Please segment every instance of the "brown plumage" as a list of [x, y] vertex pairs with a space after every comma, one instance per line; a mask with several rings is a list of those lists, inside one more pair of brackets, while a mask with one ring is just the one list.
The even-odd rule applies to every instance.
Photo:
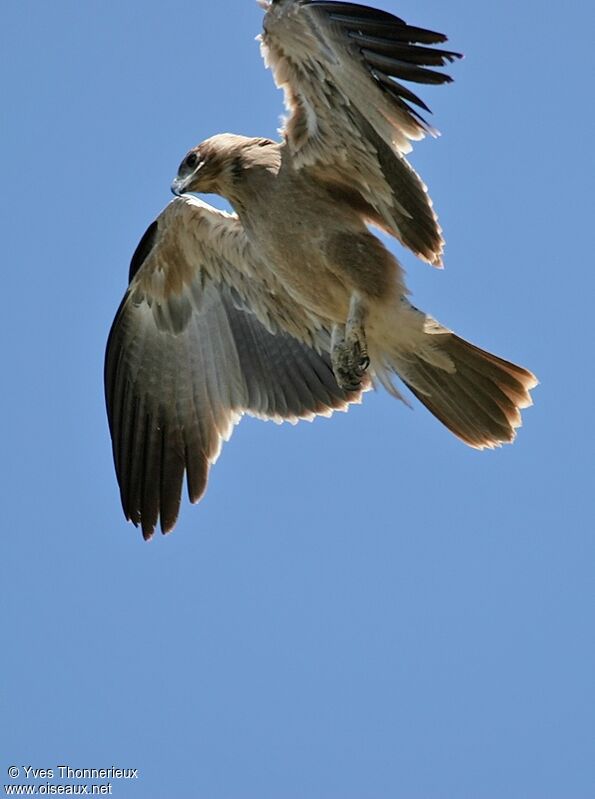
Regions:
[[[444, 35], [411, 26], [391, 14], [356, 4], [318, 0], [260, 0], [265, 10], [262, 52], [283, 91], [289, 112], [280, 142], [227, 134], [214, 136], [187, 153], [171, 188], [178, 196], [148, 229], [132, 259], [129, 288], [114, 322], [106, 354], [106, 395], [115, 462], [125, 515], [150, 538], [159, 520], [164, 533], [172, 529], [177, 519], [184, 473], [193, 503], [204, 494], [209, 469], [242, 413], [292, 422], [345, 409], [376, 382], [400, 397], [393, 381], [395, 374], [459, 438], [480, 450], [512, 441], [536, 380], [530, 372], [471, 345], [410, 304], [400, 263], [368, 229], [370, 223], [385, 230], [425, 261], [439, 266], [443, 249], [442, 234], [424, 184], [405, 159], [411, 141], [432, 131], [416, 109], [428, 110], [423, 101], [400, 81], [436, 84], [451, 80], [437, 69], [460, 56], [434, 46], [445, 41]], [[231, 201], [235, 214], [221, 213], [186, 192], [218, 193]]]

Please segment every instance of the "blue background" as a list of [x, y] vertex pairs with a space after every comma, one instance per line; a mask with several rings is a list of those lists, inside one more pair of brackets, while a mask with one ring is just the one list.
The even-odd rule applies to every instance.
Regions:
[[2, 439], [2, 682], [0, 786], [10, 765], [139, 768], [139, 781], [113, 784], [114, 797], [229, 799], [589, 799], [595, 795], [593, 435], [593, 154], [592, 51], [593, 5], [568, 2], [562, 9], [534, 0], [474, 4], [464, 0], [385, 0], [384, 7], [417, 24], [445, 31], [467, 59], [452, 67], [454, 86], [422, 89], [444, 136], [417, 145], [412, 160], [430, 187], [447, 238], [446, 269], [440, 273], [401, 253], [416, 303], [474, 342], [533, 369], [542, 381], [515, 446], [484, 454], [465, 448], [417, 404], [413, 412], [380, 391], [347, 413], [290, 428], [244, 419], [213, 471], [207, 496], [197, 508], [185, 503], [175, 534], [146, 543], [121, 515], [103, 403], [102, 370], [105, 339], [125, 287], [129, 258], [146, 226], [169, 200], [169, 184], [186, 149], [218, 131], [274, 136], [283, 106], [253, 42], [263, 14], [251, 0], [101, 3], [97, 0], [18, 1], [0, 7], [2, 127]]

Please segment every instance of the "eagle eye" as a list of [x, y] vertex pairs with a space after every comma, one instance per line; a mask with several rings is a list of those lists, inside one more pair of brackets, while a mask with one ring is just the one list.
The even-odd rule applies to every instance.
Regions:
[[194, 168], [198, 162], [198, 156], [195, 152], [191, 152], [186, 158], [184, 162], [184, 165], [190, 168]]

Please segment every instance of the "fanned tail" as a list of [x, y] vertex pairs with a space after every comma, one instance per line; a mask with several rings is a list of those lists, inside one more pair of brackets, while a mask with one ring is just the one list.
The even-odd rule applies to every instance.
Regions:
[[[522, 423], [520, 410], [532, 405], [530, 392], [539, 382], [530, 371], [485, 351], [461, 338], [437, 323], [429, 317], [425, 317], [424, 330], [420, 345], [390, 358], [390, 366], [418, 399], [449, 429], [466, 444], [477, 449], [492, 448], [514, 441], [516, 430]], [[386, 385], [386, 373], [378, 376]]]

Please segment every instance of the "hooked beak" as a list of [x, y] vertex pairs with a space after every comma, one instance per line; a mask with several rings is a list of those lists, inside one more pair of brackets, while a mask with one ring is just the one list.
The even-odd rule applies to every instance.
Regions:
[[196, 180], [199, 172], [205, 163], [203, 159], [195, 166], [191, 172], [184, 168], [184, 163], [180, 168], [180, 170], [171, 185], [171, 190], [174, 195], [179, 196], [195, 190], [190, 187]]
[[181, 196], [185, 191], [185, 187], [188, 182], [188, 178], [182, 179], [184, 178], [176, 177], [171, 185], [171, 189], [172, 193], [176, 196]]

